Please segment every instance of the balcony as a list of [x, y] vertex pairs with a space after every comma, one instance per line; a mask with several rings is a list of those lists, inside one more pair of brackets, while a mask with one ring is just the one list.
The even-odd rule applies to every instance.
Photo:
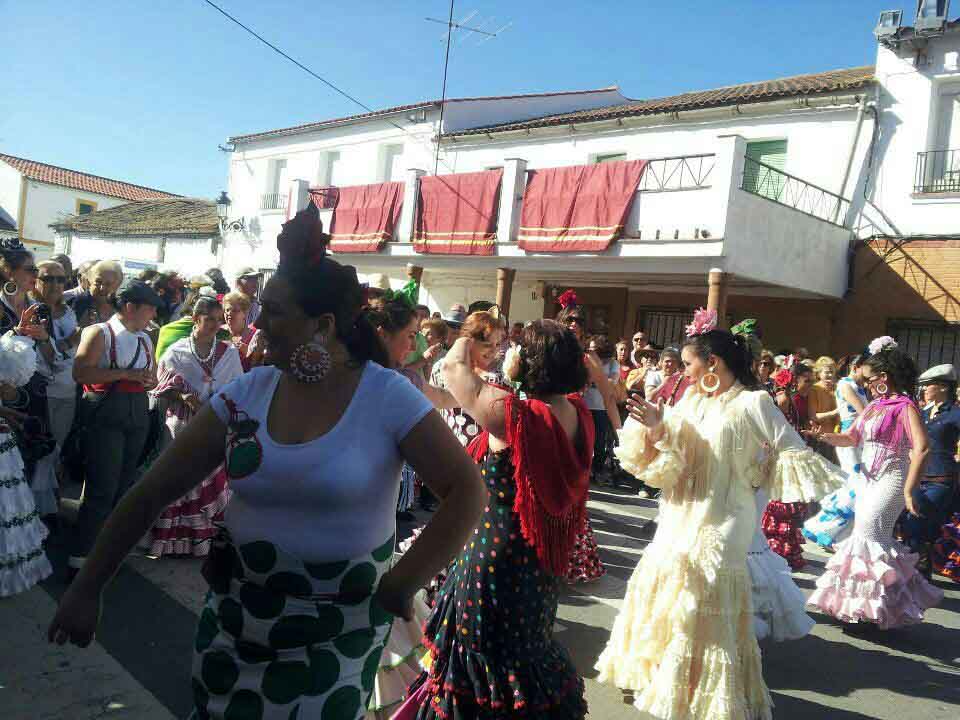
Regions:
[[273, 193], [268, 193], [260, 195], [260, 211], [281, 211], [286, 209], [287, 205], [288, 193], [284, 192], [277, 192]]
[[950, 149], [921, 152], [917, 154], [915, 173], [914, 194], [960, 193], [960, 149]]
[[759, 161], [749, 156], [745, 156], [740, 185], [741, 190], [754, 194], [832, 224], [842, 226], [850, 205], [849, 201], [836, 194]]

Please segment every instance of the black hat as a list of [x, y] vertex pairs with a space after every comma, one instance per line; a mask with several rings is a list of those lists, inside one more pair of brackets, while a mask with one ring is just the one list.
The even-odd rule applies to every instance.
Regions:
[[120, 304], [131, 303], [141, 305], [148, 304], [158, 308], [164, 306], [164, 301], [149, 284], [137, 279], [129, 279], [124, 281], [116, 293], [116, 297]]

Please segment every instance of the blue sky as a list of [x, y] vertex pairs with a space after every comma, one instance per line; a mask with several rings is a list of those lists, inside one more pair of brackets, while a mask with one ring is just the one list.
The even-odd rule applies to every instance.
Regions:
[[[226, 158], [216, 147], [229, 136], [351, 114], [361, 110], [262, 45], [199, 0], [98, 0], [82, 3], [59, 0], [0, 0], [0, 151], [189, 195], [213, 197], [226, 183]], [[501, 36], [479, 46], [476, 39], [463, 39], [452, 48], [448, 95], [454, 97], [619, 86], [628, 97], [646, 98], [755, 80], [873, 63], [877, 46], [871, 32], [880, 10], [902, 7], [909, 16], [908, 0], [621, 0], [457, 0], [457, 19], [475, 10], [493, 28], [510, 21], [513, 25]], [[374, 108], [440, 97], [444, 27], [424, 21], [425, 16], [445, 18], [450, 6], [445, 0], [294, 2], [290, 0], [215, 0], [225, 9], [325, 77]]]

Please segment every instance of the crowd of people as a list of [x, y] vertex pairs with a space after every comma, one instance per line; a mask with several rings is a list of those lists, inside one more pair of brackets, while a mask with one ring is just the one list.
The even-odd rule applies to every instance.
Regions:
[[[102, 589], [135, 546], [152, 557], [201, 557], [209, 588], [195, 641], [192, 689], [196, 717], [440, 718], [583, 717], [587, 711], [582, 676], [552, 632], [563, 584], [593, 581], [605, 573], [586, 506], [590, 486], [621, 485], [658, 502], [657, 531], [633, 574], [597, 671], [641, 711], [663, 718], [771, 718], [758, 640], [796, 640], [814, 627], [806, 605], [846, 623], [869, 623], [881, 630], [919, 622], [943, 594], [928, 581], [933, 571], [960, 580], [960, 514], [954, 514], [960, 415], [955, 368], [937, 366], [922, 374], [890, 337], [838, 362], [800, 350], [770, 353], [755, 320], [720, 330], [715, 313], [699, 310], [679, 347], [656, 348], [643, 330], [622, 341], [587, 333], [587, 316], [573, 292], [562, 294], [557, 319], [507, 325], [491, 301], [453, 307], [440, 318], [418, 303], [416, 282], [398, 290], [360, 284], [355, 270], [326, 256], [327, 237], [312, 206], [287, 223], [278, 239], [280, 266], [267, 283], [249, 267], [230, 286], [216, 269], [192, 278], [157, 272], [126, 279], [112, 260], [72, 268], [66, 256], [40, 263], [15, 240], [0, 247], [0, 397], [0, 595], [21, 592], [52, 573], [43, 545], [58, 532], [70, 550], [69, 585], [47, 634], [51, 641], [89, 644], [99, 620]], [[833, 553], [809, 602], [793, 581], [808, 541]], [[58, 510], [61, 487], [83, 483], [77, 519], [70, 527]], [[428, 522], [397, 548], [397, 527], [419, 504]]]

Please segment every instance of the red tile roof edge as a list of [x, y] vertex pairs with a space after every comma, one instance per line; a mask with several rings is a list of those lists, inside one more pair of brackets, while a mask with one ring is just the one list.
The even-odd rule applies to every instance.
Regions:
[[92, 193], [134, 201], [138, 200], [181, 197], [179, 195], [148, 187], [28, 159], [0, 153], [0, 159], [30, 179], [48, 184], [66, 187]]

